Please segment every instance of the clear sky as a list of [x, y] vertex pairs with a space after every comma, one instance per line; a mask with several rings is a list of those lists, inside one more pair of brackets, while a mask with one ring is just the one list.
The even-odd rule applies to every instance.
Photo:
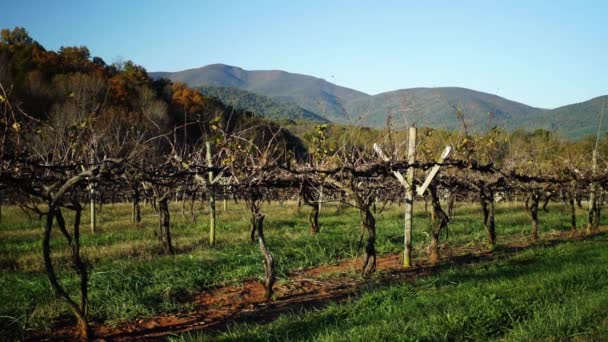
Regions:
[[61, 46], [86, 45], [92, 54], [112, 63], [120, 57], [130, 59], [152, 71], [175, 71], [217, 63], [235, 65], [247, 69], [278, 69], [320, 77], [335, 83], [373, 94], [391, 90], [414, 87], [459, 86], [487, 92], [538, 107], [552, 108], [608, 94], [608, 1], [532, 1], [456, 1], [320, 1], [314, 0], [240, 1], [220, 0], [164, 1], [156, 0], [90, 1], [0, 0], [0, 27], [24, 26], [30, 35], [48, 49], [56, 50]]

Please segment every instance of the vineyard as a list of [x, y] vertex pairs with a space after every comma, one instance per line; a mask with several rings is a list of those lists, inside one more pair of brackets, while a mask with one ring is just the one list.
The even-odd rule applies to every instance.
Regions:
[[[424, 307], [429, 320], [401, 328], [415, 339], [435, 339], [555, 337], [538, 330], [542, 324], [560, 325], [557, 311], [564, 310], [582, 323], [564, 329], [558, 337], [571, 337], [582, 329], [605, 337], [606, 313], [590, 328], [588, 318], [606, 306], [607, 274], [599, 265], [606, 261], [606, 218], [602, 214], [608, 188], [608, 134], [572, 143], [544, 131], [510, 133], [490, 125], [485, 132], [470, 132], [465, 111], [455, 110], [462, 129], [450, 132], [412, 126], [401, 129], [392, 127], [390, 117], [384, 130], [319, 124], [302, 134], [247, 112], [233, 110], [182, 85], [153, 83], [143, 70], [131, 64], [121, 71], [89, 61], [88, 55], [79, 70], [66, 69], [51, 80], [55, 93], [33, 106], [20, 101], [34, 83], [27, 76], [22, 90], [0, 84], [0, 159], [2, 302], [0, 327], [7, 338], [154, 338], [189, 332], [176, 338], [205, 338], [205, 333], [224, 333], [232, 322], [242, 322], [220, 339], [280, 339], [288, 329], [303, 338], [349, 339], [338, 331], [345, 329], [353, 339], [390, 339], [399, 333], [386, 326], [393, 310], [404, 317], [417, 316], [415, 306]], [[475, 322], [474, 307], [453, 321], [445, 321], [438, 307], [455, 310], [479, 299], [494, 303], [496, 311], [480, 308]], [[522, 293], [513, 292], [506, 278], [518, 276], [532, 287]], [[375, 308], [384, 312], [364, 318], [361, 312]], [[325, 322], [328, 317], [348, 317], [344, 322]], [[550, 314], [544, 324], [537, 315], [546, 309]], [[32, 114], [36, 106], [52, 108], [48, 112]], [[364, 332], [356, 330], [361, 324], [377, 326]], [[576, 295], [588, 294], [574, 310]], [[529, 273], [538, 269], [553, 273], [544, 276]], [[473, 288], [450, 288], [455, 283], [469, 284]], [[565, 306], [551, 307], [552, 295]], [[327, 311], [295, 312], [328, 306]], [[269, 325], [251, 326], [247, 323], [270, 321]], [[575, 269], [559, 273], [561, 264]], [[491, 264], [490, 268], [465, 264]], [[487, 328], [501, 321], [499, 329]], [[310, 325], [310, 332], [296, 325]], [[54, 60], [45, 55], [44, 64]]]
[[[29, 282], [26, 275], [44, 272], [57, 299], [65, 303], [76, 320], [80, 336], [92, 336], [91, 318], [117, 322], [157, 313], [192, 309], [193, 294], [259, 276], [263, 285], [263, 302], [271, 303], [286, 290], [276, 280], [289, 279], [294, 270], [353, 259], [363, 279], [369, 279], [377, 270], [381, 256], [404, 248], [401, 268], [417, 268], [411, 253], [415, 250], [419, 264], [437, 265], [443, 257], [454, 258], [465, 247], [496, 250], [527, 233], [529, 242], [539, 241], [542, 212], [558, 206], [560, 210], [547, 227], [568, 227], [570, 237], [595, 234], [600, 231], [600, 211], [608, 181], [605, 163], [596, 152], [591, 160], [578, 155], [557, 158], [529, 157], [535, 151], [515, 150], [498, 162], [499, 132], [476, 138], [462, 134], [452, 155], [448, 146], [442, 158], [433, 158], [440, 146], [433, 146], [432, 133], [417, 141], [415, 128], [408, 129], [408, 155], [401, 154], [397, 137], [401, 132], [386, 131], [385, 139], [373, 145], [354, 143], [356, 136], [333, 151], [328, 147], [326, 129], [321, 125], [315, 135], [316, 150], [306, 157], [289, 148], [284, 131], [267, 126], [226, 129], [229, 123], [210, 123], [212, 142], [179, 145], [176, 135], [141, 136], [114, 131], [111, 125], [106, 132], [87, 121], [64, 134], [43, 121], [32, 118], [4, 100], [4, 122], [2, 180], [4, 202], [12, 204], [3, 214], [13, 221], [5, 232], [17, 257], [3, 261], [4, 268], [18, 270], [22, 281], [5, 280], [5, 289]], [[40, 301], [27, 286], [15, 290], [27, 298], [7, 312], [14, 321], [5, 323], [6, 329], [22, 324], [26, 328], [31, 312], [23, 312], [23, 304]], [[35, 227], [43, 226], [41, 259], [31, 251], [19, 252], [20, 240], [37, 235]], [[477, 224], [471, 223], [473, 202], [482, 209]], [[576, 210], [584, 201], [588, 219], [581, 223]], [[34, 278], [35, 293], [44, 293], [39, 275]], [[251, 243], [258, 243], [258, 255], [251, 254]], [[57, 302], [46, 303], [47, 310], [57, 310]], [[328, 221], [324, 222], [318, 216], [329, 209]], [[30, 223], [15, 219], [27, 213]], [[309, 210], [308, 220], [303, 220], [300, 211]], [[132, 259], [141, 261], [138, 266], [128, 265]], [[21, 310], [22, 316], [14, 317], [14, 310]], [[300, 228], [309, 226], [307, 235]]]

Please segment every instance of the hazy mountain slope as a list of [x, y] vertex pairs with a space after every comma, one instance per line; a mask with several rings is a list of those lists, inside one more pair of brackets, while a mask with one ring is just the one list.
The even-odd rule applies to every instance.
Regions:
[[608, 132], [608, 94], [582, 102], [559, 107], [548, 111], [530, 123], [532, 126], [545, 128], [551, 130], [557, 131], [565, 137], [577, 139], [589, 135], [595, 135], [597, 134], [602, 106], [605, 106], [603, 121], [599, 132], [603, 134]]
[[[184, 82], [193, 86], [205, 86], [235, 87], [290, 104], [280, 110], [286, 112], [288, 118], [293, 116], [317, 120], [310, 114], [315, 114], [333, 122], [342, 123], [349, 122], [363, 126], [384, 127], [390, 113], [394, 126], [401, 126], [414, 122], [419, 126], [447, 129], [457, 129], [463, 124], [456, 114], [458, 108], [462, 114], [467, 127], [472, 131], [481, 131], [497, 126], [512, 130], [521, 128], [526, 130], [543, 129], [559, 132], [565, 137], [576, 139], [597, 132], [598, 118], [604, 96], [587, 101], [550, 110], [533, 107], [494, 95], [464, 88], [452, 87], [403, 89], [379, 94], [372, 96], [349, 88], [341, 87], [318, 78], [276, 70], [264, 71], [247, 71], [240, 68], [221, 64], [215, 64], [200, 68], [171, 73], [150, 73], [155, 77], [166, 77], [174, 81]], [[279, 115], [274, 105], [270, 111], [264, 104], [254, 109], [252, 96], [241, 94], [252, 111], [266, 112], [266, 116]], [[298, 106], [311, 113], [297, 113], [295, 106]], [[608, 131], [608, 119], [605, 119], [601, 130]]]
[[191, 86], [206, 86], [235, 87], [255, 93], [295, 104], [309, 111], [324, 117], [331, 121], [340, 122], [346, 122], [345, 104], [348, 102], [361, 97], [370, 97], [367, 94], [354, 90], [336, 85], [315, 77], [275, 70], [261, 71], [247, 71], [237, 67], [220, 64], [214, 64], [199, 68], [170, 73], [161, 72], [150, 74], [154, 77], [166, 77], [173, 81], [186, 83]]
[[459, 108], [469, 129], [479, 131], [497, 125], [510, 129], [521, 127], [521, 123], [543, 114], [546, 110], [532, 107], [502, 98], [498, 96], [463, 88], [449, 87], [442, 88], [416, 88], [400, 90], [378, 94], [368, 99], [359, 99], [352, 101], [347, 105], [347, 109], [354, 121], [362, 124], [376, 127], [385, 125], [387, 117], [391, 113], [394, 125], [401, 125], [414, 122], [420, 126], [427, 126], [437, 128], [452, 129], [461, 127], [461, 121], [455, 115]]
[[329, 122], [326, 119], [312, 112], [306, 110], [294, 104], [279, 101], [266, 96], [260, 95], [234, 87], [225, 87], [203, 86], [198, 88], [202, 94], [218, 98], [222, 102], [235, 108], [249, 111], [268, 118], [276, 120], [303, 120], [321, 122]]

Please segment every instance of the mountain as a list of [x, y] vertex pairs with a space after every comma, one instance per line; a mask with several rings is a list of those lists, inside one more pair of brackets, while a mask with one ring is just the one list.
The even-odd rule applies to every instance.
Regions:
[[275, 120], [302, 120], [326, 123], [330, 121], [314, 113], [304, 109], [292, 103], [288, 103], [270, 98], [266, 96], [260, 95], [234, 87], [225, 87], [203, 86], [198, 88], [201, 94], [217, 98], [222, 102], [237, 109], [256, 113], [265, 117]]
[[608, 132], [608, 94], [582, 102], [563, 106], [546, 112], [531, 123], [531, 125], [557, 131], [567, 137], [577, 139], [585, 136], [597, 134], [600, 117], [602, 110], [604, 110], [604, 115], [600, 132], [604, 133]]
[[[520, 128], [531, 130], [540, 128], [558, 132], [566, 137], [576, 139], [597, 132], [598, 116], [605, 96], [551, 110], [529, 106], [494, 95], [465, 88], [451, 87], [401, 89], [371, 96], [359, 91], [339, 86], [315, 77], [275, 70], [263, 71], [259, 70], [249, 71], [237, 67], [220, 64], [214, 64], [199, 68], [170, 73], [165, 72], [149, 73], [153, 78], [166, 77], [173, 81], [184, 82], [191, 86], [232, 87], [267, 97], [256, 99], [253, 95], [224, 89], [213, 91], [219, 99], [234, 106], [238, 105], [270, 117], [315, 119], [315, 115], [335, 123], [349, 123], [373, 127], [385, 127], [389, 116], [395, 128], [409, 123], [441, 129], [454, 129], [462, 127], [463, 120], [470, 131], [481, 131], [497, 126], [512, 130]], [[601, 129], [608, 130], [608, 117]], [[274, 100], [277, 104], [268, 104]], [[254, 103], [262, 100], [262, 104]]]
[[386, 125], [387, 117], [390, 113], [394, 126], [401, 126], [410, 123], [415, 123], [419, 126], [425, 126], [444, 129], [454, 129], [462, 127], [462, 120], [457, 117], [456, 112], [461, 113], [467, 127], [474, 131], [480, 131], [497, 125], [509, 129], [514, 129], [520, 127], [522, 122], [543, 114], [547, 110], [532, 107], [494, 95], [463, 88], [451, 87], [442, 87], [440, 88], [417, 88], [405, 89], [383, 93], [367, 98], [359, 98], [348, 103], [346, 108], [354, 122], [375, 127], [381, 127]]
[[346, 103], [360, 97], [370, 97], [366, 94], [352, 89], [339, 86], [315, 77], [276, 70], [270, 70], [266, 71], [258, 70], [247, 71], [238, 67], [221, 64], [213, 64], [200, 68], [186, 70], [172, 73], [160, 72], [149, 74], [155, 78], [165, 77], [175, 82], [182, 82], [194, 87], [204, 86], [225, 87], [234, 87], [297, 105], [304, 109], [317, 114], [333, 122], [346, 122], [346, 116], [345, 108]]

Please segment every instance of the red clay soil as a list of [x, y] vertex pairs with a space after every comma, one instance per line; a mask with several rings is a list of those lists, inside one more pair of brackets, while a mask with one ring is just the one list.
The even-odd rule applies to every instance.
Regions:
[[[196, 308], [191, 312], [180, 314], [164, 314], [154, 317], [149, 317], [133, 322], [127, 322], [114, 326], [94, 326], [94, 334], [98, 340], [124, 341], [129, 340], [158, 340], [173, 334], [177, 334], [189, 331], [224, 331], [229, 323], [240, 322], [268, 322], [277, 318], [280, 314], [310, 308], [321, 308], [333, 302], [341, 302], [357, 295], [362, 286], [371, 282], [352, 271], [358, 270], [362, 260], [355, 259], [342, 262], [336, 265], [320, 266], [297, 272], [275, 285], [275, 294], [273, 300], [267, 303], [264, 298], [264, 288], [259, 281], [249, 280], [239, 285], [219, 287], [196, 295], [193, 300]], [[418, 264], [408, 270], [401, 267], [402, 256], [399, 252], [378, 257], [377, 262], [378, 271], [373, 280], [383, 283], [413, 281], [420, 277], [429, 275], [448, 265], [458, 265], [489, 261], [509, 257], [522, 250], [538, 245], [552, 245], [569, 240], [586, 238], [586, 236], [571, 236], [570, 232], [563, 232], [547, 236], [535, 244], [523, 240], [519, 241], [512, 240], [495, 251], [472, 248], [458, 248], [450, 249], [444, 246], [441, 253], [443, 257], [438, 265], [429, 265], [426, 259], [418, 259]], [[43, 331], [30, 336], [30, 340], [70, 340], [76, 338], [76, 328], [69, 326], [55, 329], [51, 337]], [[598, 233], [608, 231], [608, 227], [602, 227]]]

